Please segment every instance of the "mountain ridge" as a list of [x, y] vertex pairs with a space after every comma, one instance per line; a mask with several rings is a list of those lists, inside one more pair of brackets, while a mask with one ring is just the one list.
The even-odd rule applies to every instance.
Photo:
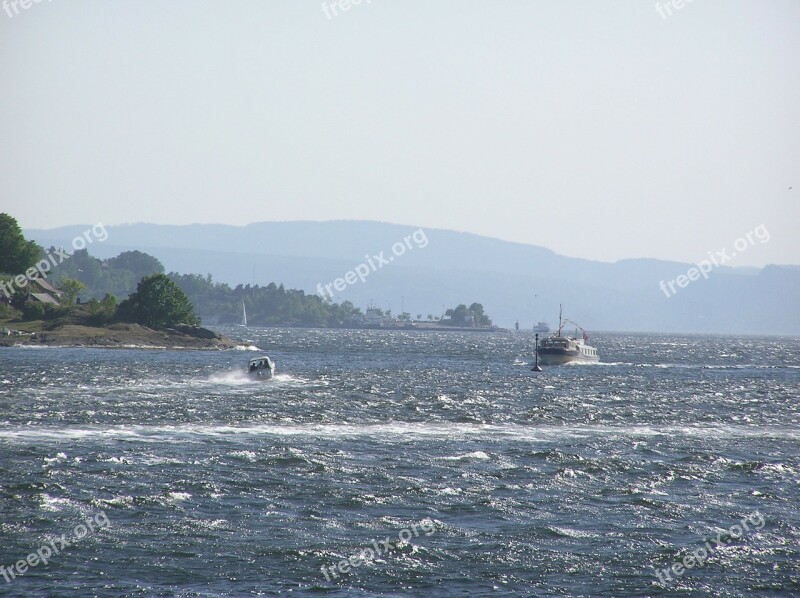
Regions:
[[[392, 261], [334, 295], [334, 301], [350, 300], [363, 308], [370, 303], [399, 312], [440, 315], [443, 306], [480, 301], [498, 325], [510, 327], [518, 320], [524, 329], [541, 319], [554, 323], [559, 303], [565, 304], [565, 312], [588, 328], [643, 332], [800, 333], [800, 318], [792, 307], [800, 303], [800, 266], [774, 264], [762, 268], [719, 266], [710, 271], [708, 280], [701, 278], [667, 298], [658, 283], [676, 279], [696, 264], [647, 258], [631, 258], [610, 262], [563, 256], [541, 246], [501, 240], [472, 233], [359, 220], [318, 221], [255, 222], [244, 226], [211, 224], [165, 225], [142, 223], [107, 226], [108, 240], [88, 246], [91, 255], [109, 258], [123, 250], [140, 249], [160, 259], [168, 271], [207, 275], [230, 285], [274, 282], [313, 293], [356, 267], [381, 253]], [[25, 229], [25, 234], [42, 245], [68, 245], [87, 228], [87, 224], [46, 229]], [[406, 246], [400, 255], [391, 254], [397, 243]], [[409, 237], [417, 232], [418, 243]]]

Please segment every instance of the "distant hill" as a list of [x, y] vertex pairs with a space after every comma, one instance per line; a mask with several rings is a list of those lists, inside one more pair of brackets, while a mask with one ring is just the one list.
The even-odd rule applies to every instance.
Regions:
[[[100, 258], [112, 257], [126, 250], [142, 250], [160, 259], [167, 271], [211, 275], [215, 281], [239, 284], [276, 282], [313, 293], [363, 263], [370, 271], [364, 280], [333, 291], [335, 301], [349, 300], [363, 309], [371, 302], [398, 315], [403, 308], [413, 316], [442, 315], [443, 306], [480, 302], [497, 325], [511, 327], [517, 319], [525, 330], [541, 319], [556, 324], [559, 303], [564, 303], [564, 314], [591, 330], [719, 333], [800, 334], [800, 267], [733, 268], [721, 266], [667, 298], [658, 283], [671, 281], [691, 268], [693, 264], [647, 259], [625, 260], [611, 263], [565, 257], [544, 248], [440, 229], [419, 229], [415, 227], [363, 221], [303, 222], [258, 222], [244, 227], [221, 225], [168, 225], [138, 224], [107, 227], [108, 240], [88, 246], [90, 254]], [[26, 229], [23, 234], [45, 246], [69, 246], [88, 226], [71, 226], [45, 230]], [[380, 251], [388, 263], [378, 267]]]

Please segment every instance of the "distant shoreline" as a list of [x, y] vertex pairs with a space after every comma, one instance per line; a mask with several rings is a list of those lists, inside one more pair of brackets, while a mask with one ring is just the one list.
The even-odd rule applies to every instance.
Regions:
[[[510, 332], [509, 329], [494, 327], [467, 327], [445, 326], [430, 325], [398, 326], [345, 326], [331, 327], [307, 325], [277, 324], [272, 324], [268, 325], [249, 325], [244, 329], [277, 329], [281, 328], [294, 329], [342, 330], [368, 330], [391, 331], [420, 332], [477, 332], [482, 333], [505, 332]], [[230, 328], [240, 326], [236, 324], [215, 324], [207, 326], [215, 328]]]

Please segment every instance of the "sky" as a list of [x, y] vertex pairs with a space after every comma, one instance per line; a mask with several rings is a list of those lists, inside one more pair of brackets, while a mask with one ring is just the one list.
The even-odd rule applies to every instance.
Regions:
[[652, 2], [645, 0], [363, 0], [358, 4], [304, 0], [166, 1], [41, 0], [26, 7], [7, 0], [0, 11], [0, 210], [16, 217], [23, 228], [143, 222], [170, 224], [356, 219], [457, 230], [546, 247], [564, 255], [607, 261], [643, 257], [696, 262], [760, 227], [769, 231], [769, 241], [754, 243], [726, 265], [800, 264], [800, 3], [795, 0], [699, 0]]

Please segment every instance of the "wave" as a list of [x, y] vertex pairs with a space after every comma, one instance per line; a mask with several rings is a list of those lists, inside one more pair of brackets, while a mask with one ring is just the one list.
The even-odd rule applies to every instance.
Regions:
[[[235, 386], [244, 385], [257, 385], [267, 388], [277, 385], [279, 386], [292, 385], [303, 385], [311, 383], [313, 381], [303, 378], [283, 373], [274, 375], [273, 379], [266, 381], [256, 380], [251, 378], [242, 370], [228, 370], [230, 371], [219, 372], [199, 381], [200, 384], [208, 383], [222, 385], [231, 385]], [[328, 385], [327, 381], [315, 381], [321, 385]]]
[[237, 370], [235, 371], [227, 371], [214, 374], [205, 379], [201, 379], [199, 383], [207, 383], [225, 385], [247, 385], [260, 383], [259, 381], [249, 378], [243, 370]]
[[[503, 425], [448, 423], [437, 424], [396, 422], [391, 423], [343, 424], [264, 424], [246, 426], [194, 424], [175, 425], [55, 427], [26, 427], [0, 429], [0, 441], [52, 441], [79, 440], [94, 438], [136, 440], [147, 442], [195, 437], [226, 437], [259, 436], [334, 438], [366, 437], [381, 440], [438, 438], [455, 440], [479, 438], [518, 441], [551, 441], [570, 437], [579, 438], [614, 435], [632, 437], [677, 436], [693, 438], [765, 438], [800, 440], [800, 430], [794, 427], [780, 426], [614, 426]], [[483, 455], [476, 452], [458, 457], [482, 459]]]
[[441, 457], [438, 459], [449, 461], [457, 461], [480, 460], [490, 460], [491, 458], [488, 454], [483, 451], [476, 451], [469, 453], [455, 456]]
[[[673, 368], [678, 369], [694, 369], [699, 370], [703, 369], [714, 370], [749, 370], [753, 369], [758, 370], [785, 369], [800, 369], [800, 365], [788, 364], [776, 364], [772, 365], [758, 364], [700, 364], [694, 363], [690, 364], [684, 363], [644, 363], [622, 362], [601, 362], [578, 364], [579, 365], [587, 365], [613, 367], [623, 367], [644, 368], [667, 369]], [[573, 365], [579, 362], [573, 362], [565, 365]]]

